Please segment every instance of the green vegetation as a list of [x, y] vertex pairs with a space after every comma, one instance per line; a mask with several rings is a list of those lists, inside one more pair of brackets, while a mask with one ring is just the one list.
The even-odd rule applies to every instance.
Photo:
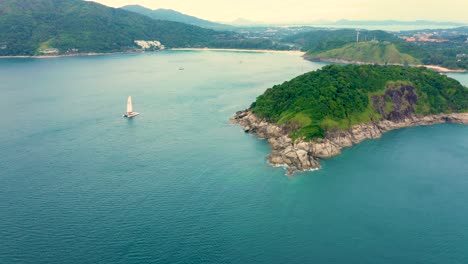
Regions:
[[290, 47], [289, 47], [266, 38], [239, 38], [239, 39], [212, 41], [209, 46], [213, 48], [222, 48], [243, 49], [259, 49], [282, 50], [290, 50]]
[[142, 15], [119, 9], [110, 8], [96, 3], [77, 0], [5, 0], [0, 2], [0, 40], [6, 48], [0, 50], [0, 55], [38, 55], [40, 47], [57, 48], [61, 54], [76, 48], [80, 52], [110, 52], [127, 50], [135, 48], [134, 40], [158, 40], [168, 47], [173, 47], [193, 45], [204, 45], [220, 34], [216, 32], [180, 23], [165, 21], [156, 21]]
[[[284, 38], [283, 41], [301, 46], [303, 51], [310, 53], [318, 53], [342, 47], [345, 45], [352, 43], [356, 43], [357, 38], [357, 34], [356, 30], [350, 29], [342, 29], [338, 30], [318, 30], [300, 33], [295, 35]], [[400, 40], [397, 36], [380, 30], [376, 30], [372, 31], [360, 31], [359, 40], [365, 42], [373, 40], [395, 42]]]
[[407, 42], [394, 34], [378, 30], [374, 31], [361, 30], [359, 36], [359, 42], [358, 46], [351, 44], [356, 44], [357, 38], [357, 31], [352, 29], [330, 30], [318, 30], [301, 33], [284, 38], [283, 41], [289, 43], [302, 47], [302, 50], [306, 51], [311, 58], [351, 60], [382, 64], [388, 63], [413, 64], [420, 63], [430, 65], [437, 65], [451, 69], [463, 69], [468, 70], [468, 42], [466, 42], [468, 34], [464, 33], [465, 28], [460, 28], [459, 32], [453, 36], [447, 36], [448, 42]]
[[412, 37], [423, 34], [429, 34], [432, 39], [436, 39], [443, 40], [443, 42], [418, 42], [406, 43], [406, 46], [399, 49], [403, 52], [413, 54], [422, 60], [424, 64], [438, 65], [452, 69], [463, 69], [468, 70], [468, 42], [466, 41], [468, 37], [468, 27], [460, 27], [447, 30], [433, 30], [411, 31], [402, 32], [399, 34], [403, 37]]
[[423, 68], [415, 68], [398, 66], [352, 65], [341, 66], [337, 65], [326, 66], [320, 70], [304, 74], [280, 85], [276, 85], [268, 89], [252, 104], [251, 109], [256, 115], [281, 125], [288, 130], [293, 138], [304, 137], [309, 139], [324, 137], [327, 132], [343, 130], [357, 124], [385, 119], [396, 121], [414, 114], [426, 115], [440, 113], [463, 112], [468, 111], [468, 89], [455, 80], [448, 77]]
[[61, 54], [91, 52], [115, 52], [136, 49], [135, 40], [157, 40], [167, 47], [232, 47], [253, 48], [271, 48], [279, 46], [268, 40], [262, 41], [246, 39], [233, 32], [221, 32], [176, 22], [152, 19], [146, 16], [125, 10], [112, 8], [89, 1], [77, 0], [0, 0], [0, 56], [17, 55], [38, 55], [47, 51]]
[[365, 42], [348, 44], [340, 48], [330, 50], [323, 52], [308, 55], [312, 57], [320, 59], [334, 59], [381, 64], [386, 64], [417, 65], [421, 63], [419, 60], [408, 54], [401, 53], [394, 44], [387, 42], [376, 42], [373, 41], [369, 42]]
[[[457, 42], [431, 43], [414, 43], [413, 45], [414, 49], [419, 50], [420, 53], [424, 53], [422, 54], [421, 59], [424, 64], [433, 65], [439, 65], [451, 69], [463, 69], [468, 70], [468, 57], [466, 54], [468, 54], [468, 42], [465, 42], [466, 38], [468, 38], [468, 35], [465, 35], [465, 40]], [[461, 54], [465, 54], [465, 55], [461, 57], [456, 57]]]

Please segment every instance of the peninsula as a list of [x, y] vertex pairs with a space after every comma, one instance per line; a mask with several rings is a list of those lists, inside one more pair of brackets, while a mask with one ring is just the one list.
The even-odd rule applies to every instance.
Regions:
[[273, 151], [268, 157], [268, 161], [275, 166], [286, 166], [288, 174], [300, 171], [320, 169], [319, 160], [340, 154], [342, 148], [357, 144], [366, 139], [378, 138], [384, 133], [391, 130], [413, 126], [434, 124], [448, 122], [468, 124], [468, 89], [455, 80], [446, 76], [424, 68], [393, 66], [361, 65], [328, 65], [319, 70], [304, 74], [280, 85], [276, 85], [268, 89], [246, 110], [237, 112], [231, 121], [242, 126], [244, 131], [268, 139]]
[[352, 29], [322, 30], [303, 32], [290, 36], [285, 37], [282, 41], [299, 46], [306, 54], [304, 58], [315, 61], [337, 62], [339, 63], [393, 65], [421, 65], [442, 72], [466, 72], [468, 68], [468, 43], [466, 39], [468, 32], [468, 27], [459, 27], [446, 31], [442, 30], [424, 31], [389, 32], [380, 30], [356, 30]]

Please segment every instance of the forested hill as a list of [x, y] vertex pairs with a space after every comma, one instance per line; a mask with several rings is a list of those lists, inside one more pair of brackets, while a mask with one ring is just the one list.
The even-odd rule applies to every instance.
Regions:
[[[364, 54], [376, 53], [375, 45], [365, 45], [365, 43], [370, 44], [374, 43], [387, 44], [391, 44], [396, 50], [390, 54], [399, 53], [398, 56], [405, 54], [414, 58], [412, 60], [422, 60], [428, 56], [429, 56], [429, 52], [406, 42], [393, 33], [380, 30], [359, 30], [359, 37], [357, 31], [353, 29], [339, 29], [337, 30], [317, 30], [296, 34], [283, 39], [283, 41], [291, 43], [301, 46], [303, 50], [313, 57], [318, 54], [345, 47], [354, 44], [358, 41], [363, 46], [357, 47], [356, 52]], [[372, 56], [382, 61], [388, 61], [384, 54], [376, 55]], [[379, 63], [379, 61], [368, 61], [374, 63]], [[347, 58], [341, 58], [345, 60]]]
[[[308, 53], [308, 57], [314, 59], [335, 59], [353, 61], [357, 60], [363, 62], [383, 64], [387, 63], [416, 64], [437, 65], [452, 69], [461, 69], [468, 70], [468, 57], [464, 55], [468, 53], [468, 44], [466, 41], [467, 34], [463, 34], [463, 27], [456, 31], [459, 31], [455, 38], [450, 35], [448, 41], [436, 42], [407, 42], [396, 35], [392, 33], [379, 30], [363, 30], [359, 31], [359, 39], [357, 31], [353, 29], [325, 30], [315, 30], [301, 33], [286, 37], [283, 41], [300, 47]], [[360, 44], [355, 44], [358, 40]]]
[[138, 5], [128, 5], [121, 8], [123, 9], [145, 15], [151, 18], [155, 19], [173, 21], [189, 24], [201, 27], [213, 29], [218, 30], [231, 30], [235, 29], [235, 27], [202, 19], [192, 16], [184, 14], [174, 10], [168, 9], [158, 9], [154, 10]]
[[79, 0], [0, 0], [0, 56], [5, 56], [57, 54], [67, 54], [93, 52], [103, 53], [132, 50], [139, 47], [135, 44], [134, 40], [159, 41], [168, 48], [179, 47], [205, 47], [263, 49], [284, 49], [288, 47], [276, 44], [267, 39], [248, 39], [234, 32], [222, 32], [177, 22], [152, 19], [146, 16], [125, 10], [108, 7], [97, 3]]
[[[286, 37], [282, 41], [295, 44], [301, 47], [305, 51], [312, 53], [316, 53], [326, 51], [333, 49], [340, 48], [347, 44], [356, 43], [357, 39], [357, 32], [353, 29], [340, 29], [336, 30], [315, 30], [301, 33]], [[363, 30], [359, 34], [359, 41], [369, 41], [373, 40], [395, 42], [402, 42], [399, 38], [393, 34], [380, 30], [375, 30], [371, 31]]]
[[251, 107], [252, 112], [259, 117], [283, 126], [288, 130], [293, 138], [301, 137], [312, 138], [324, 137], [327, 131], [343, 130], [357, 124], [385, 119], [394, 121], [398, 121], [415, 114], [422, 115], [468, 111], [468, 88], [462, 86], [459, 82], [444, 75], [422, 68], [396, 66], [346, 65], [348, 66], [331, 65], [325, 67], [320, 70], [304, 74], [289, 81], [266, 90], [264, 94], [258, 97]]
[[60, 53], [64, 53], [68, 50], [77, 49], [81, 52], [108, 52], [125, 50], [135, 47], [134, 40], [158, 40], [168, 47], [202, 46], [218, 37], [223, 37], [223, 33], [175, 22], [165, 21], [157, 21], [142, 15], [120, 9], [112, 8], [92, 2], [77, 0], [0, 0], [0, 55], [37, 55], [40, 49], [58, 48]]

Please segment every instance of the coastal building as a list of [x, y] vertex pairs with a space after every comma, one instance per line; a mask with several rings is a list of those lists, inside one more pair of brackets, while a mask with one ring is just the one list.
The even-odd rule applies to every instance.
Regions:
[[155, 40], [151, 41], [141, 40], [135, 40], [134, 43], [144, 50], [164, 50], [165, 48], [165, 46], [160, 43], [162, 42]]
[[436, 33], [418, 33], [420, 34], [416, 34], [410, 37], [404, 37], [405, 41], [410, 42], [433, 42], [438, 43], [447, 42], [450, 40], [440, 38]]
[[78, 53], [79, 49], [75, 48], [69, 48], [67, 51], [67, 53]]

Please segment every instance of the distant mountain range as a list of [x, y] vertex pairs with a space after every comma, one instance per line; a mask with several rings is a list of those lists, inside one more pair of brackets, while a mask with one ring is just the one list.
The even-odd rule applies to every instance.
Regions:
[[443, 26], [459, 26], [466, 25], [466, 23], [450, 22], [439, 21], [419, 20], [410, 21], [388, 20], [351, 20], [343, 19], [337, 21], [331, 24], [340, 25], [369, 25], [376, 26], [399, 25], [426, 25], [430, 26], [434, 25]]
[[391, 20], [353, 20], [343, 19], [336, 21], [323, 20], [303, 21], [295, 21], [279, 23], [272, 23], [257, 21], [253, 21], [243, 18], [239, 18], [227, 24], [237, 26], [277, 26], [300, 25], [330, 26], [394, 26], [415, 26], [413, 25], [422, 26], [426, 25], [429, 26], [463, 26], [468, 24], [468, 23], [454, 22], [450, 22], [422, 20], [407, 21]]
[[184, 23], [201, 27], [206, 28], [218, 30], [231, 30], [235, 28], [229, 25], [213, 22], [188, 15], [179, 12], [174, 10], [168, 9], [158, 9], [154, 10], [138, 5], [128, 5], [120, 8], [144, 15], [154, 19], [172, 21]]

